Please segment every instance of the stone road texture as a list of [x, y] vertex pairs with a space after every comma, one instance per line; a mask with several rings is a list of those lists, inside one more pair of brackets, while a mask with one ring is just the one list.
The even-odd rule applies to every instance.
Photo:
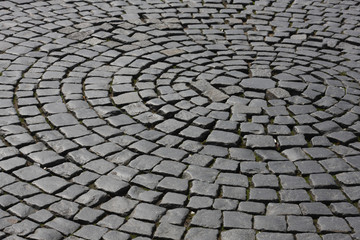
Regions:
[[2, 0], [0, 4], [0, 133], [0, 239], [90, 239], [119, 240], [138, 239], [237, 240], [341, 240], [360, 239], [360, 216], [359, 212], [360, 188], [360, 64], [360, 1], [320, 0], [202, 0], [127, 0], [121, 1], [99, 0], [62, 0], [46, 1], [24, 0]]

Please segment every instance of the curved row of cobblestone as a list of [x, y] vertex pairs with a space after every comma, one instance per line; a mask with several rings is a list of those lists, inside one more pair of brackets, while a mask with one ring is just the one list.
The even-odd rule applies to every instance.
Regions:
[[359, 239], [360, 147], [358, 139], [360, 133], [359, 36], [359, 1], [312, 0], [300, 1], [282, 0], [134, 1], [106, 1], [66, 0], [48, 1], [16, 0], [0, 2], [0, 145], [0, 239], [220, 239], [224, 240], [243, 239]]

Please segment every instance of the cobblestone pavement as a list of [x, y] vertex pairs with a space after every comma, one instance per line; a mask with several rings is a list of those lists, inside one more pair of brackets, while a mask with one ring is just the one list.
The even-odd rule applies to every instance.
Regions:
[[0, 6], [0, 239], [84, 239], [125, 240], [132, 239], [243, 240], [341, 240], [360, 239], [360, 216], [359, 212], [360, 188], [360, 64], [360, 1], [320, 0], [113, 0], [61, 0], [47, 1], [25, 0], [3, 0]]

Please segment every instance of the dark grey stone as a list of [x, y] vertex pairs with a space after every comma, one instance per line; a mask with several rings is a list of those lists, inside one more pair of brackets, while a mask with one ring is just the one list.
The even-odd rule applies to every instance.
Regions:
[[313, 127], [321, 133], [325, 134], [328, 133], [334, 132], [342, 130], [340, 126], [334, 122], [332, 121], [325, 121], [323, 122], [314, 124]]
[[212, 101], [216, 102], [220, 102], [230, 97], [222, 92], [211, 85], [205, 80], [199, 80], [195, 82], [191, 82], [191, 85], [199, 91], [203, 93], [206, 97], [210, 98]]
[[38, 228], [34, 233], [28, 236], [29, 238], [34, 239], [51, 239], [58, 240], [63, 238], [62, 234], [55, 230], [54, 229]]
[[254, 123], [245, 122], [240, 124], [240, 128], [241, 134], [265, 134], [265, 132], [264, 128], [262, 124]]
[[192, 165], [207, 166], [212, 162], [213, 158], [213, 157], [205, 155], [199, 154], [194, 154], [190, 156], [183, 160], [184, 163], [187, 163]]
[[281, 185], [283, 189], [310, 189], [310, 187], [308, 183], [306, 182], [304, 178], [296, 176], [293, 176], [281, 175], [279, 176]]
[[284, 89], [280, 88], [271, 88], [266, 90], [266, 97], [268, 100], [277, 99], [281, 99], [285, 98], [290, 97], [290, 93]]
[[84, 148], [81, 148], [81, 149], [73, 151], [67, 154], [67, 157], [72, 161], [76, 163], [81, 164], [81, 165], [86, 163], [97, 158], [98, 158], [98, 156], [90, 152]]
[[251, 175], [259, 173], [269, 173], [269, 172], [266, 167], [267, 166], [266, 163], [260, 162], [241, 162], [240, 164], [240, 168], [241, 172], [245, 174], [246, 175]]
[[255, 156], [253, 151], [249, 149], [237, 148], [231, 148], [229, 149], [230, 157], [233, 159], [241, 161], [255, 161]]
[[166, 214], [161, 218], [160, 222], [164, 222], [172, 224], [180, 225], [184, 223], [189, 212], [189, 210], [185, 208], [177, 208], [169, 210], [168, 210]]
[[199, 127], [194, 126], [190, 126], [186, 128], [179, 133], [180, 136], [191, 139], [201, 141], [205, 139], [209, 132], [209, 131]]
[[278, 136], [277, 138], [279, 143], [282, 148], [300, 147], [305, 147], [307, 146], [307, 142], [305, 139], [304, 135], [300, 134], [295, 134], [297, 135], [289, 136]]
[[[19, 200], [15, 197], [11, 195], [8, 194], [0, 196], [0, 206], [4, 208], [10, 207], [11, 206], [19, 202]], [[8, 213], [4, 212], [5, 215], [8, 215], [6, 214]]]
[[87, 135], [82, 137], [76, 138], [74, 140], [76, 143], [83, 147], [90, 147], [103, 143], [105, 141], [104, 138], [103, 138], [96, 134], [90, 134], [92, 135]]
[[311, 217], [303, 216], [288, 216], [287, 218], [287, 222], [288, 226], [287, 230], [291, 232], [297, 232], [302, 233], [307, 232], [311, 232], [315, 233], [316, 231], [316, 229], [313, 223], [313, 219]]
[[75, 236], [78, 236], [82, 238], [89, 239], [99, 239], [108, 231], [106, 228], [98, 227], [100, 226], [87, 225], [83, 225], [79, 230], [74, 233]]
[[[269, 117], [273, 117], [288, 116], [289, 114], [285, 106], [275, 106], [273, 107], [263, 107], [263, 108], [265, 112]], [[274, 121], [274, 123], [282, 124], [286, 124], [290, 123], [291, 124], [295, 124], [295, 121], [292, 119], [284, 117], [282, 117], [280, 118], [282, 119], [277, 121], [282, 121], [282, 123], [278, 122], [280, 123]], [[287, 121], [284, 121], [285, 120]]]
[[255, 232], [254, 230], [246, 229], [230, 229], [232, 230], [222, 231], [221, 234], [221, 239], [226, 240], [255, 240]]
[[186, 207], [192, 210], [202, 209], [206, 209], [210, 208], [213, 204], [214, 200], [213, 199], [209, 197], [197, 196], [193, 196], [191, 197], [190, 197], [189, 201]]
[[118, 214], [121, 216], [127, 216], [136, 206], [139, 202], [138, 201], [127, 199], [129, 198], [121, 197], [117, 196], [102, 204], [100, 207], [102, 209], [109, 212]]
[[275, 148], [275, 143], [273, 137], [265, 135], [247, 135], [246, 138], [246, 146], [252, 148]]
[[214, 203], [213, 204], [213, 208], [219, 210], [236, 210], [237, 207], [239, 202], [237, 200], [225, 199], [215, 199]]
[[[40, 193], [40, 190], [37, 188], [27, 183], [23, 182], [16, 182], [2, 188], [2, 190], [18, 197], [22, 198], [31, 196], [37, 194], [35, 193]], [[6, 178], [5, 180], [7, 180]]]
[[60, 164], [54, 167], [50, 168], [50, 171], [56, 174], [57, 175], [68, 179], [69, 178], [70, 178], [77, 174], [81, 171], [81, 168], [72, 163], [65, 162], [65, 163]]
[[222, 187], [222, 191], [223, 197], [228, 198], [241, 200], [245, 200], [246, 198], [246, 188], [241, 187], [223, 186]]
[[35, 212], [35, 209], [22, 203], [19, 203], [9, 208], [8, 211], [10, 211], [12, 214], [17, 216], [21, 218], [24, 218], [31, 214]]
[[279, 188], [279, 182], [276, 176], [272, 175], [269, 175], [257, 174], [252, 177], [252, 181], [255, 187], [262, 187], [275, 188], [275, 189]]
[[224, 228], [234, 228], [251, 229], [252, 227], [252, 216], [248, 214], [234, 211], [224, 211], [223, 214], [223, 224]]
[[[116, 229], [118, 228], [124, 223], [125, 219], [116, 215], [110, 215], [112, 214], [108, 215], [100, 221], [97, 224], [97, 225], [111, 229]], [[90, 215], [92, 219], [95, 215], [97, 217], [98, 213], [101, 213], [96, 211], [98, 211], [99, 210], [95, 210], [96, 212], [89, 211], [91, 212], [85, 211], [86, 220]], [[95, 209], [91, 209], [93, 210]]]
[[99, 176], [100, 177], [98, 174], [88, 171], [83, 171], [80, 175], [73, 178], [72, 180], [76, 183], [83, 185], [87, 185], [92, 182], [96, 180]]
[[218, 194], [219, 185], [217, 184], [211, 184], [206, 182], [198, 181], [192, 181], [192, 185], [190, 190], [190, 194], [195, 195], [201, 195], [213, 197], [216, 197]]
[[13, 146], [19, 147], [33, 143], [34, 143], [34, 139], [27, 133], [21, 133], [23, 134], [18, 134], [9, 136], [4, 139], [11, 144]]
[[185, 179], [194, 180], [198, 180], [207, 182], [211, 183], [214, 182], [219, 173], [220, 172], [214, 169], [205, 168], [198, 166], [193, 166], [191, 165], [185, 170], [183, 176]]
[[124, 192], [129, 188], [129, 184], [123, 181], [118, 179], [111, 176], [102, 176], [96, 180], [94, 184], [96, 188], [102, 190], [111, 194], [117, 194], [123, 192]]
[[319, 173], [324, 173], [325, 171], [321, 165], [316, 161], [298, 161], [294, 163], [298, 168], [300, 172], [304, 175]]
[[166, 133], [168, 134], [172, 134], [172, 133], [176, 132], [181, 129], [187, 124], [185, 123], [177, 120], [171, 119], [167, 120], [165, 120], [165, 121], [159, 124], [155, 127], [156, 129]]
[[274, 231], [285, 232], [286, 230], [286, 221], [284, 216], [254, 216], [254, 227], [256, 230], [267, 231]]
[[228, 149], [224, 147], [209, 145], [205, 145], [203, 149], [199, 152], [199, 154], [212, 156], [215, 157], [224, 157], [228, 155]]
[[23, 158], [18, 157], [14, 157], [6, 160], [2, 160], [0, 163], [0, 168], [7, 172], [15, 170], [21, 167], [25, 167], [26, 163], [26, 160]]
[[137, 154], [127, 149], [126, 149], [119, 152], [109, 156], [105, 157], [105, 159], [113, 163], [117, 164], [121, 164], [125, 165], [129, 163], [131, 159], [138, 155]]
[[270, 89], [275, 87], [275, 82], [269, 78], [247, 78], [249, 79], [245, 79], [240, 82], [240, 86], [244, 88], [244, 89], [261, 90], [265, 90]]
[[63, 191], [57, 194], [57, 196], [61, 197], [68, 200], [73, 200], [77, 197], [82, 194], [86, 191], [88, 190], [88, 188], [84, 186], [76, 184], [74, 184], [70, 186]]
[[[267, 161], [283, 161], [287, 160], [286, 158], [276, 151], [274, 150], [267, 150], [257, 149], [259, 150], [255, 150], [255, 152], [262, 160], [266, 162]], [[284, 151], [289, 151], [287, 150], [286, 150]]]
[[36, 223], [32, 221], [26, 219], [22, 221], [11, 225], [3, 229], [3, 232], [11, 235], [24, 236], [28, 235], [28, 234], [33, 232], [35, 229], [39, 227], [39, 224]]
[[114, 143], [110, 142], [108, 142], [106, 143], [100, 144], [96, 146], [90, 148], [91, 151], [98, 155], [102, 157], [105, 157], [109, 155], [120, 151], [122, 148]]
[[248, 106], [240, 103], [236, 103], [231, 109], [233, 114], [261, 114], [262, 110], [261, 107], [252, 106]]
[[353, 171], [353, 168], [349, 165], [342, 159], [338, 158], [331, 158], [324, 160], [320, 161], [320, 164], [330, 173], [335, 173], [347, 171]]
[[158, 145], [149, 141], [145, 140], [141, 140], [139, 141], [134, 143], [129, 146], [130, 149], [135, 151], [138, 152], [145, 153], [145, 154], [149, 153], [154, 150], [158, 147]]
[[287, 203], [269, 203], [267, 206], [266, 215], [301, 215], [301, 212], [299, 206], [295, 204]]
[[51, 194], [59, 191], [69, 185], [69, 182], [66, 181], [59, 177], [54, 176], [50, 177], [45, 177], [37, 180], [32, 183], [44, 191]]
[[94, 160], [90, 162], [89, 162], [83, 166], [83, 168], [90, 170], [97, 173], [101, 175], [101, 174], [105, 174], [114, 169], [116, 165], [112, 163], [102, 159], [98, 159], [100, 160]]
[[157, 189], [163, 191], [173, 191], [181, 193], [184, 193], [188, 191], [188, 180], [184, 179], [177, 178], [171, 177], [166, 177], [160, 181], [157, 186]]
[[47, 210], [41, 209], [43, 210], [40, 210], [28, 216], [30, 219], [39, 223], [44, 223], [50, 220], [53, 216], [54, 215]]
[[321, 238], [318, 234], [314, 233], [300, 233], [296, 234], [296, 239], [303, 240], [321, 240]]
[[177, 161], [179, 161], [181, 160], [189, 154], [185, 151], [180, 149], [171, 148], [163, 147], [158, 149], [151, 153], [154, 155], [156, 155], [160, 157]]
[[268, 163], [269, 170], [276, 174], [284, 174], [295, 175], [296, 171], [297, 170], [295, 165], [291, 162], [287, 161], [274, 161]]
[[292, 117], [288, 116], [276, 116], [274, 119], [274, 124], [285, 125], [295, 125], [295, 121]]
[[141, 221], [130, 218], [126, 223], [119, 228], [120, 232], [121, 231], [127, 232], [131, 234], [136, 234], [151, 237], [152, 234], [155, 227], [155, 225], [154, 224]]
[[76, 199], [75, 201], [79, 203], [90, 207], [98, 204], [102, 202], [103, 202], [106, 197], [106, 193], [103, 192], [98, 190], [92, 189], [90, 189], [87, 193], [83, 194]]
[[213, 130], [210, 134], [206, 140], [207, 143], [225, 146], [236, 146], [238, 143], [240, 139], [240, 136], [237, 134], [232, 133], [223, 131], [215, 130]]
[[132, 103], [140, 102], [142, 100], [136, 92], [128, 92], [130, 93], [125, 93], [119, 96], [113, 98], [115, 104], [118, 105], [126, 105]]
[[316, 216], [325, 216], [332, 215], [332, 214], [329, 208], [324, 204], [320, 202], [311, 202], [307, 203], [300, 203], [299, 205], [303, 214], [303, 215]]
[[276, 201], [278, 200], [278, 196], [275, 190], [271, 189], [263, 188], [251, 188], [250, 190], [249, 199], [250, 201], [269, 202]]
[[243, 201], [239, 203], [238, 210], [239, 211], [252, 214], [264, 214], [265, 212], [265, 204], [263, 203], [257, 202]]
[[73, 233], [81, 226], [77, 223], [69, 220], [67, 220], [63, 218], [57, 217], [51, 221], [45, 224], [45, 225], [58, 231], [64, 235], [68, 235]]
[[52, 151], [42, 151], [40, 152], [35, 152], [28, 155], [32, 160], [38, 163], [42, 166], [49, 167], [47, 166], [52, 166], [59, 163], [63, 162], [64, 160], [61, 156], [56, 153]]
[[322, 173], [320, 174], [310, 174], [309, 179], [310, 184], [315, 188], [336, 188], [337, 186], [337, 185], [334, 179], [331, 174], [326, 173]]
[[54, 196], [42, 193], [41, 193], [34, 196], [24, 199], [25, 202], [30, 205], [36, 207], [40, 208], [47, 207], [51, 204], [58, 201], [59, 199], [59, 198]]
[[248, 187], [248, 181], [247, 177], [241, 174], [229, 173], [220, 173], [217, 178], [215, 182], [217, 184], [222, 185], [226, 185], [244, 187]]
[[117, 231], [115, 231], [111, 230], [113, 231], [109, 231], [101, 237], [105, 240], [128, 240], [130, 239], [130, 235], [128, 234]]
[[[269, 135], [290, 135], [291, 133], [291, 131], [289, 127], [285, 125], [274, 125], [271, 124], [267, 125], [267, 131]], [[284, 138], [286, 138], [286, 136], [281, 137]], [[278, 138], [280, 138], [279, 136]], [[285, 147], [285, 144], [284, 145]]]
[[359, 172], [350, 172], [346, 173], [341, 173], [336, 175], [337, 180], [344, 185], [358, 185], [360, 180], [359, 177], [360, 177]]
[[53, 204], [49, 207], [49, 210], [53, 212], [57, 215], [63, 217], [67, 219], [71, 219], [79, 210], [79, 204], [65, 200], [62, 200]]
[[348, 202], [341, 202], [337, 203], [332, 203], [330, 204], [330, 208], [335, 215], [343, 217], [350, 216], [357, 216], [359, 213], [359, 211], [355, 206]]
[[136, 176], [135, 177], [131, 182], [145, 187], [151, 189], [155, 189], [155, 188], [158, 184], [161, 179], [163, 179], [163, 177], [162, 176], [149, 173], [150, 174], [140, 174]]
[[222, 223], [222, 216], [221, 211], [217, 210], [198, 210], [192, 219], [190, 225], [193, 226], [198, 226], [208, 228], [220, 228]]
[[217, 240], [218, 238], [218, 230], [214, 229], [213, 229], [193, 227], [186, 233], [185, 238], [185, 239], [192, 240], [202, 239], [213, 240]]
[[260, 232], [256, 234], [256, 236], [257, 240], [273, 240], [277, 239], [288, 240], [294, 240], [294, 238], [292, 234], [288, 233], [283, 233], [265, 232]]
[[187, 196], [182, 194], [170, 192], [169, 192], [165, 194], [160, 203], [160, 206], [169, 207], [183, 207], [185, 203], [187, 200]]
[[296, 203], [301, 202], [306, 202], [310, 201], [310, 198], [308, 194], [305, 190], [301, 189], [297, 189], [299, 190], [282, 190], [279, 192], [280, 198], [282, 202], [292, 202]]
[[154, 236], [159, 238], [176, 239], [182, 239], [183, 236], [185, 232], [185, 227], [174, 225], [164, 222], [165, 223], [161, 223], [157, 228], [154, 234]]
[[235, 172], [237, 172], [239, 168], [239, 162], [238, 162], [234, 160], [230, 160], [222, 158], [217, 158], [212, 166], [212, 168], [224, 171]]
[[70, 151], [75, 150], [79, 148], [79, 145], [78, 145], [70, 140], [66, 139], [62, 140], [60, 140], [48, 142], [48, 145], [57, 153], [62, 154]]
[[344, 219], [337, 217], [325, 217], [323, 216], [318, 218], [317, 224], [320, 231], [321, 232], [333, 232], [346, 233], [351, 231], [350, 227]]
[[359, 186], [356, 186], [352, 187], [343, 187], [343, 190], [344, 192], [347, 196], [348, 197], [353, 201], [355, 200], [359, 200], [360, 198], [360, 190]]
[[184, 164], [173, 161], [169, 161], [166, 160], [162, 161], [157, 166], [153, 168], [152, 172], [158, 173], [161, 174], [171, 175], [175, 177], [179, 177], [183, 172], [186, 168], [186, 165]]
[[356, 135], [351, 132], [347, 131], [340, 131], [336, 132], [333, 132], [329, 134], [327, 134], [327, 137], [331, 140], [335, 142], [339, 142], [343, 144], [347, 144], [347, 143], [355, 141], [357, 139]]
[[150, 203], [154, 203], [155, 202], [161, 197], [162, 193], [146, 189], [141, 188], [136, 186], [134, 186], [130, 188], [127, 194], [133, 199], [142, 201]]
[[67, 113], [58, 113], [60, 114], [56, 114], [52, 115], [49, 117], [48, 118], [51, 123], [52, 124], [57, 127], [60, 127], [72, 125], [76, 125], [78, 122], [71, 114]]
[[341, 239], [346, 240], [350, 240], [353, 238], [349, 235], [351, 234], [334, 233], [327, 233], [329, 234], [324, 234], [323, 237], [324, 240], [330, 240]]
[[144, 203], [139, 203], [135, 208], [133, 212], [132, 217], [140, 220], [144, 220], [153, 222], [157, 222], [160, 218], [165, 212], [166, 210], [165, 208], [150, 204]]

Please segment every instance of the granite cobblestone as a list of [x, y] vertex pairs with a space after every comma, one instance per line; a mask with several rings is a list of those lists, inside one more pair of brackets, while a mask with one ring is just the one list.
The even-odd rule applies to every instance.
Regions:
[[359, 203], [360, 199], [360, 128], [359, 1], [318, 0], [211, 0], [199, 1], [163, 0], [125, 1], [59, 0], [54, 1], [16, 0], [0, 1], [0, 239], [115, 239], [260, 240], [264, 239], [305, 240], [360, 239]]

